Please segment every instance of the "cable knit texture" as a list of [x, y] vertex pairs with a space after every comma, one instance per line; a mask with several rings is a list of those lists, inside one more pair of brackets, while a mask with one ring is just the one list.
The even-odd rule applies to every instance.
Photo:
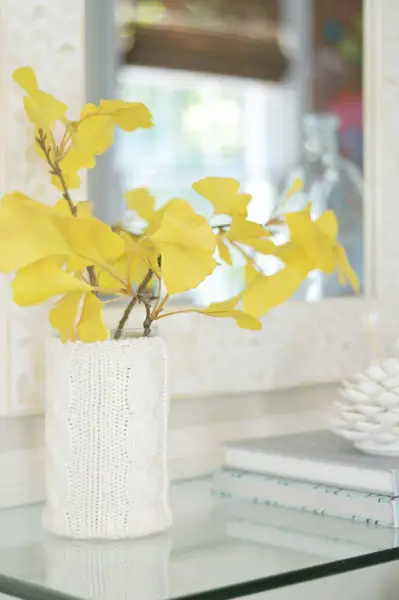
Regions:
[[46, 406], [46, 458], [47, 502], [43, 517], [43, 525], [50, 531], [58, 535], [76, 538], [107, 538], [112, 539], [144, 536], [164, 530], [171, 525], [171, 514], [168, 501], [168, 482], [166, 457], [168, 402], [166, 375], [167, 364], [165, 344], [160, 337], [91, 343], [85, 344], [80, 342], [63, 344], [59, 339], [50, 339], [47, 347]]

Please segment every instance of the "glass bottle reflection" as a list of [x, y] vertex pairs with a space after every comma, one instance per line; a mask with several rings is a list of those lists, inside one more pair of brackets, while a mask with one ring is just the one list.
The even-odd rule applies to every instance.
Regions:
[[[339, 128], [339, 118], [332, 114], [308, 114], [304, 119], [303, 153], [300, 162], [291, 169], [287, 177], [285, 177], [279, 190], [282, 198], [295, 178], [299, 178], [304, 184], [304, 194], [298, 194], [291, 198], [285, 208], [291, 211], [301, 210], [308, 200], [312, 202], [312, 215], [315, 219], [328, 209], [333, 209], [336, 214], [339, 225], [338, 241], [345, 247], [350, 262], [359, 277], [361, 288], [363, 290], [363, 271], [364, 267], [363, 248], [363, 186], [361, 172], [355, 164], [340, 155], [338, 138]], [[324, 297], [350, 295], [354, 292], [348, 287], [340, 286], [337, 276], [325, 276], [318, 273], [311, 273], [303, 291], [306, 300], [317, 300]]]

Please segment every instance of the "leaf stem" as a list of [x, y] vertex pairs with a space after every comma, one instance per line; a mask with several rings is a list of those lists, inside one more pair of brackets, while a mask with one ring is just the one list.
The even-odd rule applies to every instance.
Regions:
[[235, 248], [238, 250], [248, 263], [252, 265], [257, 271], [260, 271], [255, 259], [245, 252], [238, 243], [233, 241], [229, 240], [230, 244]]
[[162, 301], [155, 305], [155, 306], [152, 313], [152, 318], [153, 320], [156, 319], [163, 309], [164, 306], [169, 297], [169, 296], [167, 293], [162, 300]]
[[[106, 272], [123, 286], [129, 294], [133, 291], [133, 295], [136, 295], [134, 291], [129, 288], [129, 282], [125, 280], [112, 269], [113, 268], [99, 263], [99, 267], [103, 270], [102, 271]], [[86, 268], [89, 270], [90, 266]]]
[[164, 313], [160, 315], [159, 315], [153, 320], [159, 320], [169, 316], [180, 314], [191, 313], [195, 312], [197, 313], [201, 311], [198, 309], [182, 309], [184, 310], [173, 311], [175, 312]]
[[243, 250], [238, 243], [233, 241], [229, 240], [230, 244], [239, 251], [239, 253], [247, 260], [252, 258]]

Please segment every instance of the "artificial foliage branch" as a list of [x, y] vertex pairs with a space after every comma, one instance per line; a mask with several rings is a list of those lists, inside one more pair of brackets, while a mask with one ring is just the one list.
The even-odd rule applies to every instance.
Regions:
[[[186, 200], [175, 199], [156, 209], [156, 201], [147, 189], [139, 188], [125, 193], [127, 208], [147, 224], [138, 235], [120, 225], [112, 228], [91, 215], [92, 202], [74, 202], [73, 191], [81, 186], [81, 171], [95, 167], [97, 156], [102, 154], [112, 145], [115, 126], [129, 132], [153, 127], [151, 113], [143, 104], [112, 100], [84, 106], [77, 121], [67, 118], [67, 105], [40, 89], [32, 68], [24, 67], [14, 72], [14, 80], [23, 88], [25, 112], [32, 123], [35, 150], [47, 164], [51, 183], [59, 189], [61, 198], [54, 206], [48, 206], [19, 192], [7, 193], [0, 201], [0, 271], [13, 274], [13, 298], [21, 306], [29, 306], [51, 301], [53, 305], [49, 312], [49, 320], [64, 341], [94, 342], [109, 339], [109, 332], [103, 318], [103, 305], [121, 298], [128, 299], [114, 335], [115, 339], [121, 338], [133, 310], [140, 305], [144, 307], [143, 336], [149, 336], [154, 322], [169, 316], [189, 312], [197, 312], [207, 316], [234, 319], [240, 328], [261, 329], [259, 317], [291, 297], [313, 269], [332, 275], [337, 270], [340, 281], [358, 289], [358, 280], [347, 259], [344, 248], [337, 241], [338, 225], [334, 212], [328, 211], [316, 220], [312, 219], [310, 203], [298, 212], [272, 214], [267, 223], [261, 225], [248, 220], [248, 207], [252, 196], [241, 191], [239, 182], [230, 178], [205, 178], [192, 184], [193, 190], [207, 200], [214, 211], [210, 220], [196, 213]], [[206, 307], [193, 306], [184, 310], [164, 310], [170, 297], [197, 288], [221, 263], [232, 266], [237, 251], [244, 263], [245, 286], [240, 293], [224, 302], [213, 303]], [[272, 256], [279, 260], [282, 268], [270, 276], [263, 272], [257, 259], [261, 255]], [[283, 229], [289, 234], [284, 243], [278, 243], [274, 232]], [[301, 190], [301, 182], [295, 181], [286, 199]]]

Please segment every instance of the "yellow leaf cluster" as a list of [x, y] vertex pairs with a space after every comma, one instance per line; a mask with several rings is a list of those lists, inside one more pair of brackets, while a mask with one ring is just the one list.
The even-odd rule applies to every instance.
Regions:
[[[21, 67], [14, 72], [14, 80], [25, 91], [24, 102], [25, 110], [29, 119], [36, 127], [36, 133], [41, 130], [46, 139], [53, 163], [59, 166], [62, 170], [64, 182], [69, 189], [78, 189], [81, 183], [79, 172], [83, 169], [93, 168], [95, 164], [95, 157], [102, 154], [112, 145], [115, 125], [127, 132], [132, 132], [140, 128], [146, 129], [153, 126], [152, 117], [147, 107], [141, 103], [126, 102], [121, 100], [102, 100], [99, 105], [88, 104], [83, 107], [78, 120], [70, 120], [66, 117], [67, 105], [61, 102], [39, 88], [35, 74], [30, 67]], [[62, 138], [58, 144], [55, 128], [57, 122], [63, 126], [63, 134]], [[52, 178], [53, 184], [63, 190], [63, 185], [58, 176], [54, 174]], [[39, 154], [45, 158], [44, 150], [39, 147]]]
[[[214, 215], [225, 215], [230, 218], [226, 225], [213, 227], [219, 259], [228, 265], [232, 265], [232, 248], [237, 249], [246, 261], [245, 278], [246, 286], [241, 295], [243, 309], [247, 315], [259, 317], [288, 299], [296, 292], [311, 271], [317, 269], [330, 275], [337, 270], [341, 284], [348, 283], [358, 291], [358, 280], [347, 259], [345, 250], [337, 241], [338, 226], [335, 215], [332, 211], [328, 211], [316, 221], [312, 220], [310, 204], [302, 211], [279, 216], [277, 222], [289, 230], [289, 240], [280, 245], [275, 244], [271, 227], [252, 222], [246, 217], [250, 196], [240, 192], [240, 183], [232, 179], [212, 177], [193, 183], [193, 189], [209, 200], [214, 208]], [[127, 206], [148, 222], [146, 231], [157, 231], [164, 216], [165, 206], [159, 211], [155, 210], [155, 199], [148, 190], [138, 189], [126, 193]], [[284, 267], [273, 275], [266, 275], [257, 267], [252, 255], [257, 253], [277, 257]], [[287, 199], [304, 189], [302, 182], [295, 179], [287, 193]], [[188, 288], [179, 289], [167, 273], [171, 292], [183, 291]], [[226, 316], [224, 304], [222, 304], [217, 316]], [[201, 311], [210, 316], [216, 316], [211, 305], [210, 312]], [[195, 269], [195, 262], [193, 266], [187, 265], [187, 269]], [[175, 273], [175, 279], [179, 280], [181, 276]], [[175, 212], [179, 219], [179, 212]]]
[[[79, 203], [77, 214], [83, 216], [76, 218], [65, 212], [64, 199], [51, 208], [20, 193], [5, 195], [0, 202], [0, 268], [5, 272], [15, 272], [12, 284], [15, 302], [21, 306], [31, 306], [59, 296], [63, 296], [50, 314], [50, 321], [59, 331], [63, 339], [76, 339], [79, 332], [82, 341], [92, 341], [96, 338], [105, 340], [108, 335], [101, 314], [101, 303], [93, 292], [102, 291], [93, 286], [84, 274], [88, 266], [94, 266], [108, 268], [109, 263], [125, 251], [123, 240], [106, 225], [89, 215], [90, 211], [89, 203]], [[79, 306], [82, 310], [78, 319]]]
[[[112, 228], [92, 216], [92, 202], [73, 202], [69, 190], [80, 187], [80, 170], [95, 167], [95, 157], [104, 153], [112, 145], [115, 126], [127, 132], [152, 127], [152, 116], [143, 104], [112, 100], [84, 106], [77, 121], [66, 117], [68, 107], [56, 98], [40, 89], [34, 72], [28, 66], [15, 70], [14, 80], [25, 91], [24, 104], [28, 119], [34, 124], [37, 149], [48, 164], [52, 181], [62, 192], [62, 198], [53, 206], [47, 206], [19, 192], [7, 193], [0, 201], [0, 270], [14, 275], [12, 284], [15, 302], [24, 307], [52, 300], [53, 306], [48, 314], [50, 322], [64, 340], [91, 342], [108, 339], [109, 334], [102, 315], [102, 302], [105, 296], [110, 302], [124, 295], [129, 298], [129, 310], [140, 302], [145, 305], [147, 322], [185, 311], [165, 314], [164, 306], [170, 296], [194, 289], [213, 272], [219, 261], [232, 265], [238, 252], [244, 260], [246, 285], [240, 294], [226, 301], [188, 309], [211, 317], [232, 318], [239, 327], [254, 330], [261, 329], [260, 316], [292, 296], [311, 270], [318, 269], [330, 275], [337, 270], [340, 281], [358, 289], [357, 277], [349, 264], [344, 248], [337, 241], [338, 225], [334, 214], [331, 210], [315, 221], [310, 217], [310, 206], [298, 213], [279, 214], [268, 223], [261, 225], [248, 220], [248, 207], [252, 196], [240, 190], [240, 182], [230, 178], [209, 177], [193, 183], [193, 190], [207, 200], [213, 209], [210, 221], [195, 212], [187, 201], [175, 198], [157, 210], [155, 199], [147, 188], [132, 189], [124, 195], [128, 209], [147, 224], [139, 235], [118, 227]], [[257, 267], [257, 254], [275, 256], [283, 266], [275, 275], [267, 276]], [[273, 234], [273, 222], [286, 227], [290, 236], [285, 243], [278, 245]], [[288, 198], [302, 189], [302, 183], [296, 179], [287, 194]], [[61, 123], [62, 137], [56, 134]]]

